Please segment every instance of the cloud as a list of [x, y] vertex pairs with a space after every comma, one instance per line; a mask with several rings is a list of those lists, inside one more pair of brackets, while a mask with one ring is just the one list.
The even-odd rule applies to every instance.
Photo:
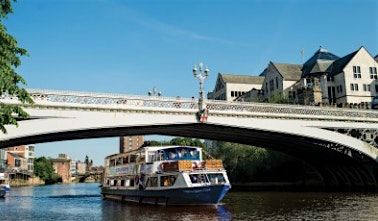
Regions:
[[147, 16], [137, 12], [133, 10], [128, 7], [124, 6], [123, 10], [125, 10], [127, 14], [127, 18], [143, 27], [148, 29], [153, 30], [162, 34], [169, 36], [184, 38], [193, 40], [213, 42], [214, 43], [229, 45], [234, 46], [249, 47], [253, 46], [253, 45], [229, 40], [210, 36], [197, 33], [193, 31], [188, 30], [166, 23], [160, 21]]

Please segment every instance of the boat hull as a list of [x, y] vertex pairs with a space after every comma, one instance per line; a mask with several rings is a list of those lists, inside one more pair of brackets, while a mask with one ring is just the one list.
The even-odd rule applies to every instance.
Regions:
[[125, 189], [112, 189], [105, 187], [102, 188], [102, 194], [104, 198], [126, 201], [145, 204], [168, 205], [210, 205], [219, 203], [223, 198], [230, 188], [230, 185], [210, 185], [212, 186], [207, 186], [184, 188], [180, 188], [160, 190], [147, 190]]
[[0, 189], [0, 198], [4, 198], [6, 194], [6, 191], [4, 189]]

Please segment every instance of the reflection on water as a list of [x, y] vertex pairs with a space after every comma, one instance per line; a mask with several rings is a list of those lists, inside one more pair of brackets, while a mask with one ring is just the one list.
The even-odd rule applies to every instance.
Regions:
[[101, 199], [98, 184], [72, 184], [70, 185], [57, 185], [33, 187], [13, 188], [8, 197], [0, 200], [0, 220], [128, 220], [188, 220], [192, 221], [199, 220], [304, 220], [378, 220], [378, 194], [370, 193], [304, 193], [282, 192], [230, 192], [221, 205], [201, 207], [184, 206], [176, 207], [152, 206], [142, 206]]
[[107, 220], [111, 219], [116, 220], [186, 220], [190, 221], [199, 220], [232, 220], [232, 216], [230, 212], [224, 205], [210, 206], [201, 207], [197, 206], [190, 206], [186, 207], [182, 206], [171, 207], [159, 206], [154, 206], [144, 205], [140, 206], [136, 204], [121, 203], [114, 201], [110, 201], [106, 200], [103, 204], [102, 209], [102, 214], [103, 220]]
[[234, 192], [227, 197], [224, 201], [232, 214], [235, 220], [378, 220], [378, 194], [374, 193], [312, 193], [290, 192], [250, 192], [246, 193], [240, 192]]

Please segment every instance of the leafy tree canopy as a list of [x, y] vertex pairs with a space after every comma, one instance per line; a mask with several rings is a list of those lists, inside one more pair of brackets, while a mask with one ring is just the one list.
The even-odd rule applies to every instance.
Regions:
[[56, 174], [54, 170], [52, 161], [44, 157], [39, 157], [41, 158], [36, 158], [34, 162], [34, 174], [42, 179], [47, 183], [57, 183], [60, 177], [58, 174]]
[[[21, 63], [20, 57], [28, 54], [25, 49], [18, 47], [18, 44], [15, 38], [11, 35], [7, 33], [7, 30], [3, 23], [9, 13], [13, 13], [11, 2], [13, 0], [0, 0], [0, 96], [6, 94], [17, 97], [21, 103], [32, 103], [32, 100], [25, 89], [20, 86], [27, 84], [25, 81], [16, 71], [17, 67], [19, 67]], [[0, 102], [0, 130], [5, 133], [6, 131], [4, 125], [10, 124], [17, 125], [16, 118], [25, 118], [29, 115], [18, 105], [13, 105], [5, 104]]]

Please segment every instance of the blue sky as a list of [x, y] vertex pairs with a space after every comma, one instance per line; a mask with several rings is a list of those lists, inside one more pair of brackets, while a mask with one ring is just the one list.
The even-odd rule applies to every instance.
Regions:
[[[303, 0], [281, 0], [219, 1], [213, 0], [201, 1], [197, 0], [187, 1], [172, 0], [158, 1], [86, 0], [19, 0], [14, 6], [14, 14], [10, 15], [6, 23], [8, 30], [17, 38], [20, 45], [29, 51], [30, 56], [23, 58], [23, 64], [19, 70], [28, 83], [27, 87], [35, 88], [124, 93], [131, 94], [146, 94], [154, 85], [167, 96], [191, 97], [197, 94], [198, 85], [191, 73], [192, 65], [202, 60], [212, 70], [205, 87], [211, 91], [214, 86], [217, 72], [258, 75], [270, 61], [293, 63], [301, 62], [300, 50], [304, 49], [306, 61], [321, 45], [340, 57], [357, 49], [363, 45], [375, 56], [378, 52], [378, 1], [370, 0], [321, 0], [317, 1]], [[42, 144], [37, 145], [37, 155], [55, 155], [60, 152], [65, 152], [77, 159], [83, 159], [87, 153], [96, 163], [101, 164], [105, 155], [116, 152], [118, 148], [118, 140], [114, 138], [81, 141], [72, 141]]]

